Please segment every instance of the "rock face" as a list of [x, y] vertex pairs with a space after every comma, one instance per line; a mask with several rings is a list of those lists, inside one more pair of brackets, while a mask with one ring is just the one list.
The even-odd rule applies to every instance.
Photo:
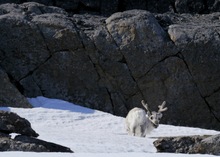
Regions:
[[207, 154], [220, 155], [220, 135], [218, 134], [219, 135], [207, 136], [196, 136], [176, 137], [164, 137], [160, 138], [154, 142], [154, 146], [156, 147], [158, 152], [180, 153], [195, 154]]
[[[6, 4], [0, 5], [0, 28], [1, 32], [0, 37], [0, 66], [2, 70], [2, 74], [6, 79], [0, 86], [5, 86], [16, 94], [13, 98], [7, 92], [4, 96], [0, 96], [0, 100], [4, 100], [3, 106], [15, 106], [28, 105], [24, 97], [35, 97], [41, 95], [47, 97], [63, 99], [84, 106], [112, 113], [124, 117], [132, 107], [142, 107], [140, 102], [143, 98], [150, 106], [151, 110], [157, 110], [157, 106], [163, 101], [167, 101], [168, 110], [162, 118], [162, 123], [217, 129], [219, 130], [220, 126], [219, 90], [220, 80], [219, 25], [219, 13], [203, 15], [177, 14], [173, 13], [155, 14], [142, 10], [132, 10], [116, 13], [108, 17], [99, 16], [90, 14], [71, 14], [60, 8], [31, 2], [20, 4]], [[85, 1], [86, 5], [96, 7], [96, 5]], [[183, 1], [176, 1], [175, 4], [182, 5]]]

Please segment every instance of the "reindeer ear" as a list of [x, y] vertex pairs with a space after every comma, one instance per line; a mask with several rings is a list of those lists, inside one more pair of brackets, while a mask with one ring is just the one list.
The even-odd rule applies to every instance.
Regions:
[[163, 114], [161, 113], [157, 113], [158, 118], [162, 118]]

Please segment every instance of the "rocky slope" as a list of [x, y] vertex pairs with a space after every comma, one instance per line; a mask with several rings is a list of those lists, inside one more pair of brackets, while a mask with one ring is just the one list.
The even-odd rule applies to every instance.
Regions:
[[168, 110], [163, 117], [163, 123], [220, 129], [220, 109], [219, 105], [220, 73], [219, 29], [220, 21], [220, 13], [215, 13], [204, 15], [176, 14], [171, 12], [162, 14], [139, 10], [132, 10], [116, 13], [108, 17], [89, 14], [69, 14], [63, 9], [51, 6], [47, 6], [37, 3], [30, 2], [21, 4], [0, 4], [0, 60], [1, 74], [0, 93], [0, 101], [2, 106], [30, 107], [25, 98], [30, 97], [42, 96], [62, 99], [118, 115], [125, 116], [129, 110], [135, 106], [141, 106], [140, 100], [145, 99], [154, 111], [163, 100], [167, 101]]

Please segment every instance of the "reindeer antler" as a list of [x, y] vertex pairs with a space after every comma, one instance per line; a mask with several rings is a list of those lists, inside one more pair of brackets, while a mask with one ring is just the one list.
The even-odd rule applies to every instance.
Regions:
[[146, 101], [142, 100], [141, 102], [144, 108], [152, 115], [152, 114], [149, 108], [148, 109], [148, 104], [144, 102]]
[[[161, 105], [158, 106], [159, 109], [158, 112], [162, 113], [161, 112], [163, 112], [166, 111], [169, 108], [165, 107], [166, 101], [163, 101], [163, 103]], [[165, 108], [164, 107], [165, 107]]]

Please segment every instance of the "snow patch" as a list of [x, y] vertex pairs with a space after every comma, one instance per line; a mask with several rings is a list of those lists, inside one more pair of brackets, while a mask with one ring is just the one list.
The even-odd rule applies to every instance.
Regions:
[[219, 134], [219, 131], [196, 128], [183, 127], [167, 125], [161, 125], [145, 138], [128, 136], [125, 127], [125, 119], [123, 118], [99, 111], [83, 107], [58, 99], [51, 99], [43, 97], [38, 97], [36, 98], [28, 98], [28, 101], [35, 107], [31, 109], [17, 108], [0, 108], [0, 109], [14, 112], [30, 121], [34, 130], [40, 134], [39, 139], [41, 139], [63, 145], [70, 148], [75, 152], [74, 154], [64, 153], [41, 153], [19, 152], [1, 152], [0, 156], [17, 157], [25, 156], [40, 157], [82, 157], [86, 156], [95, 157], [103, 156], [108, 157], [108, 156], [115, 157], [119, 156], [122, 157], [126, 156], [127, 157], [133, 156], [146, 157], [144, 156], [152, 157], [169, 156], [173, 157], [179, 156], [204, 157], [208, 157], [212, 155], [193, 155], [179, 154], [157, 153], [155, 148], [153, 145], [153, 141], [158, 137], [166, 136], [199, 135], [212, 135]]

